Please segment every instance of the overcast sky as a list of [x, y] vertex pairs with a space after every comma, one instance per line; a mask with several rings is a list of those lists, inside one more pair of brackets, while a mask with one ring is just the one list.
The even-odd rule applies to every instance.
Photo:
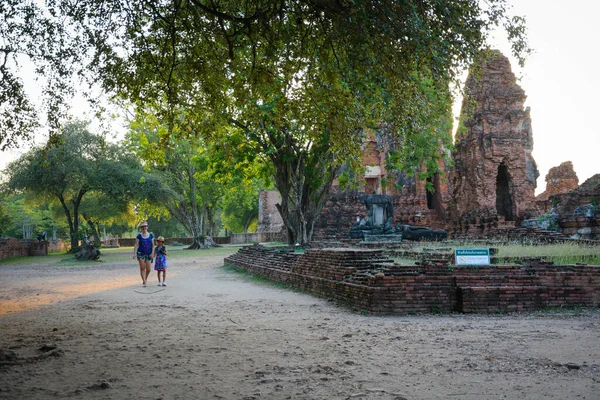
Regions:
[[[522, 79], [518, 82], [528, 95], [526, 103], [531, 109], [534, 146], [533, 154], [540, 172], [536, 194], [545, 189], [545, 177], [549, 169], [565, 161], [572, 161], [580, 183], [600, 171], [600, 125], [598, 121], [600, 114], [600, 79], [599, 56], [600, 24], [596, 23], [600, 9], [600, 2], [593, 0], [573, 0], [567, 3], [562, 0], [510, 0], [513, 6], [511, 13], [525, 16], [527, 20], [529, 43], [535, 52], [522, 70], [511, 57], [513, 72]], [[493, 46], [509, 56], [511, 51], [503, 33], [494, 39]], [[20, 150], [0, 153], [0, 169], [25, 150]], [[81, 116], [84, 112], [83, 101], [77, 101], [72, 114]], [[38, 84], [26, 82], [34, 94]]]

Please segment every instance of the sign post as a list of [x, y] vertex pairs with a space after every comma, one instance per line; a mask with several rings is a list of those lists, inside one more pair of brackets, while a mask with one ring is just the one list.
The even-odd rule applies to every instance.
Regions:
[[490, 255], [489, 248], [470, 248], [468, 249], [455, 249], [455, 262], [456, 266], [490, 266]]

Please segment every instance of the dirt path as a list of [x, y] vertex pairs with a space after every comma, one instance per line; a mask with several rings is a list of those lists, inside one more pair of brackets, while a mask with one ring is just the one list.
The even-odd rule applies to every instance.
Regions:
[[72, 267], [67, 273], [42, 266], [16, 267], [0, 265], [0, 297], [3, 313], [0, 317], [1, 350], [0, 355], [0, 399], [44, 399], [67, 398], [96, 399], [493, 399], [600, 399], [600, 311], [491, 316], [469, 315], [397, 317], [372, 317], [353, 313], [321, 299], [249, 280], [244, 276], [222, 270], [222, 257], [175, 260], [170, 267], [169, 286], [141, 288], [135, 266], [130, 263], [104, 263], [100, 268]]

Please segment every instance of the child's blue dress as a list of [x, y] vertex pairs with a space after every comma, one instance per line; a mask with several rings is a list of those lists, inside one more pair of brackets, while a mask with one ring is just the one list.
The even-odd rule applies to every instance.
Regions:
[[154, 270], [164, 270], [167, 268], [166, 249], [164, 245], [163, 246], [157, 247], [156, 250], [156, 257], [155, 261]]

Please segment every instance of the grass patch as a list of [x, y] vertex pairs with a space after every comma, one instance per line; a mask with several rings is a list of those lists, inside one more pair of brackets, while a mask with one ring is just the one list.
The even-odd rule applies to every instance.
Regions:
[[600, 312], [600, 307], [585, 307], [575, 305], [577, 306], [569, 306], [561, 307], [559, 306], [542, 308], [542, 309], [535, 310], [528, 312], [532, 315], [547, 316], [559, 315], [560, 316], [581, 316], [588, 315]]
[[391, 257], [392, 261], [397, 264], [404, 266], [414, 266], [418, 260], [418, 259], [406, 257]]
[[[556, 264], [572, 264], [583, 263], [591, 265], [600, 265], [600, 246], [594, 245], [587, 245], [571, 242], [566, 242], [549, 244], [543, 243], [497, 243], [491, 242], [487, 243], [483, 242], [474, 243], [466, 242], [448, 242], [445, 247], [450, 247], [453, 249], [442, 253], [451, 254], [454, 248], [493, 248], [497, 249], [495, 257], [508, 259], [501, 264], [514, 264], [514, 261], [508, 261], [509, 259], [528, 258], [540, 258], [546, 261], [550, 261]], [[412, 251], [421, 252], [425, 249], [419, 247], [414, 247]], [[403, 258], [401, 262], [407, 262]]]
[[294, 291], [297, 292], [303, 292], [302, 290], [295, 287], [286, 284], [281, 282], [272, 280], [262, 275], [252, 274], [241, 268], [238, 268], [233, 265], [226, 264], [221, 268], [226, 272], [233, 274], [247, 282], [249, 282], [276, 288]]
[[0, 261], [0, 265], [7, 265], [9, 264], [13, 266], [23, 266], [35, 264], [55, 264], [61, 261], [65, 256], [66, 258], [66, 253], [62, 252], [52, 252], [48, 256], [24, 257], [14, 257]]
[[566, 264], [585, 263], [593, 265], [600, 265], [600, 246], [586, 246], [575, 243], [563, 243], [544, 245], [501, 245], [495, 246], [498, 250], [497, 257], [523, 257], [542, 258], [547, 261], [551, 261], [557, 264]]
[[[16, 257], [6, 260], [0, 261], [0, 267], [5, 265], [16, 266], [22, 266], [41, 265], [53, 267], [78, 266], [95, 266], [99, 263], [124, 262], [136, 262], [132, 259], [134, 247], [120, 247], [118, 248], [100, 248], [101, 255], [99, 260], [93, 261], [83, 261], [77, 260], [73, 254], [62, 252], [51, 253], [47, 256], [21, 257]], [[222, 247], [209, 249], [187, 250], [178, 246], [174, 247], [167, 245], [168, 259], [196, 259], [204, 257], [214, 257], [218, 256], [223, 257], [236, 253], [239, 248], [231, 247]]]

